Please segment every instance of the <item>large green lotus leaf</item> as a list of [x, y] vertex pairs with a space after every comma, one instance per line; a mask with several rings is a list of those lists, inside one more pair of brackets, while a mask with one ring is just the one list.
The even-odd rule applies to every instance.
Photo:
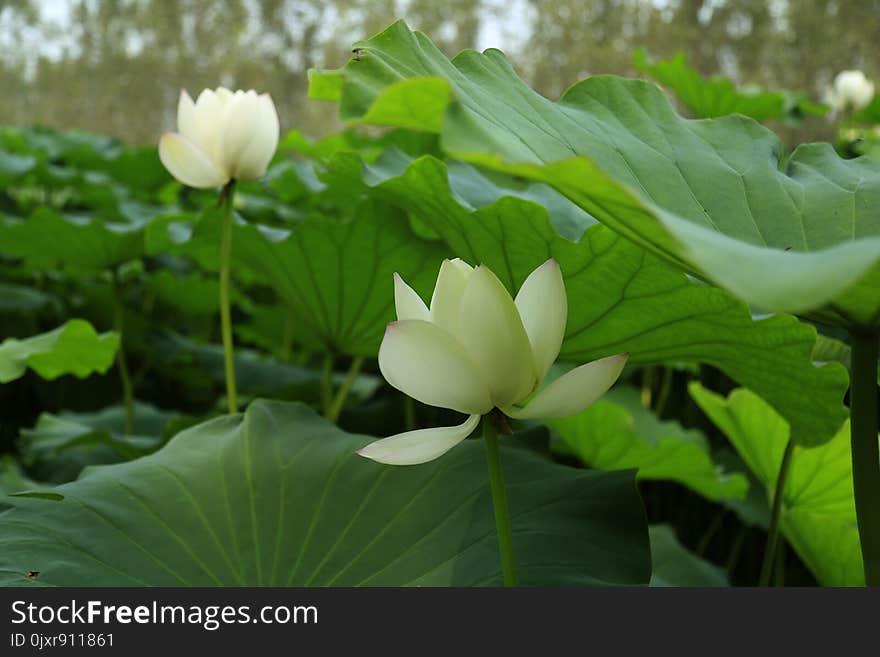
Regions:
[[[363, 177], [382, 198], [404, 207], [444, 240], [455, 254], [472, 264], [486, 263], [512, 292], [519, 288], [530, 272], [552, 256], [561, 265], [569, 300], [569, 317], [560, 359], [583, 362], [628, 350], [632, 363], [702, 362], [716, 366], [741, 384], [761, 393], [793, 426], [796, 439], [806, 444], [822, 442], [834, 435], [848, 414], [842, 402], [849, 381], [841, 364], [831, 363], [818, 367], [811, 361], [816, 329], [784, 314], [753, 320], [747, 306], [723, 290], [695, 282], [673, 267], [581, 213], [547, 211], [536, 189], [515, 191], [497, 187], [469, 165], [442, 162], [429, 156], [414, 160], [391, 154], [363, 170]], [[560, 232], [581, 236], [577, 243], [560, 236]], [[415, 283], [426, 301], [431, 297]]]
[[[467, 441], [442, 458], [421, 466], [395, 467], [369, 462], [354, 453], [371, 438], [344, 433], [300, 404], [257, 401], [242, 415], [220, 417], [178, 434], [162, 450], [133, 462], [89, 468], [79, 480], [52, 489], [64, 499], [6, 498], [14, 508], [0, 514], [0, 582], [9, 586], [29, 583], [25, 572], [39, 572], [38, 584], [65, 586], [299, 586], [500, 585], [501, 576], [483, 445], [477, 440]], [[536, 450], [514, 447], [521, 435], [507, 441], [502, 451], [520, 579], [530, 585], [646, 584], [651, 573], [647, 526], [632, 472], [596, 473], [558, 465]]]
[[0, 343], [0, 383], [7, 383], [21, 377], [29, 367], [44, 379], [52, 380], [66, 374], [72, 374], [82, 379], [94, 373], [104, 373], [112, 366], [119, 344], [119, 335], [114, 332], [98, 334], [89, 322], [81, 319], [72, 319], [54, 330], [24, 339], [9, 338]]
[[105, 223], [92, 218], [60, 213], [49, 208], [41, 208], [26, 219], [0, 218], [0, 254], [22, 258], [26, 266], [35, 269], [59, 268], [80, 273], [94, 273], [122, 264], [141, 256], [144, 248], [144, 222], [120, 223]]
[[403, 123], [389, 100], [406, 107], [406, 124], [440, 132], [445, 149], [457, 156], [553, 185], [592, 215], [625, 236], [764, 309], [799, 313], [849, 327], [878, 327], [880, 317], [880, 165], [865, 158], [843, 161], [829, 144], [804, 144], [789, 157], [777, 136], [752, 120], [738, 115], [708, 120], [687, 120], [676, 114], [664, 92], [651, 83], [608, 76], [595, 76], [572, 86], [557, 103], [529, 89], [498, 50], [463, 51], [451, 62], [425, 36], [398, 22], [372, 39], [355, 44], [362, 55], [337, 71], [312, 73], [312, 81], [333, 78], [336, 84], [316, 83], [312, 96], [339, 100], [342, 119], [388, 125]]
[[729, 580], [724, 570], [690, 552], [678, 541], [673, 528], [667, 525], [652, 525], [649, 530], [653, 566], [650, 587], [729, 587]]
[[[794, 448], [783, 496], [781, 527], [784, 534], [804, 562], [813, 572], [821, 584], [832, 586], [863, 586], [864, 579], [853, 495], [849, 420], [833, 438], [822, 446], [808, 449], [798, 446]], [[726, 399], [693, 383], [690, 388], [691, 395], [703, 410], [728, 437], [740, 455], [759, 480], [766, 485], [770, 499], [775, 488], [785, 448], [790, 435], [788, 423], [761, 399], [750, 391], [743, 389], [734, 390]]]
[[62, 483], [75, 479], [86, 465], [105, 464], [134, 459], [157, 449], [163, 442], [166, 424], [178, 413], [162, 410], [145, 402], [134, 402], [133, 434], [129, 435], [125, 433], [125, 409], [121, 406], [114, 406], [90, 413], [63, 412], [58, 414], [42, 413], [34, 427], [20, 430], [19, 450], [22, 461], [33, 475], [41, 480]]
[[748, 481], [743, 475], [727, 473], [713, 461], [706, 438], [698, 430], [687, 430], [674, 421], [661, 421], [642, 405], [638, 390], [630, 386], [618, 385], [608, 392], [601, 400], [577, 415], [548, 422], [576, 455], [590, 467], [603, 470], [637, 468], [639, 479], [670, 480], [681, 483], [711, 500], [745, 498], [748, 488]]
[[[233, 259], [257, 274], [276, 291], [292, 310], [298, 336], [309, 335], [312, 342], [332, 351], [358, 356], [374, 356], [377, 352], [386, 324], [394, 318], [392, 273], [397, 272], [423, 293], [431, 289], [442, 259], [449, 252], [439, 244], [417, 238], [409, 228], [406, 217], [392, 207], [367, 202], [359, 205], [353, 219], [340, 220], [323, 216], [312, 216], [289, 230], [275, 229], [237, 221], [233, 233]], [[159, 218], [149, 227], [147, 239], [148, 249], [156, 254], [171, 251], [195, 257], [205, 268], [217, 267], [220, 240], [220, 224], [212, 213], [208, 213], [193, 228]]]

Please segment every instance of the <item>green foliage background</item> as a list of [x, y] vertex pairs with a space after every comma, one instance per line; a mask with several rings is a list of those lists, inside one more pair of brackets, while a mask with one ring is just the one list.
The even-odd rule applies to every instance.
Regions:
[[[574, 86], [558, 104], [540, 97], [519, 79], [500, 52], [465, 52], [451, 62], [425, 37], [399, 22], [357, 47], [361, 53], [341, 69], [311, 72], [311, 96], [335, 102], [349, 127], [319, 141], [288, 132], [265, 178], [237, 187], [233, 245], [236, 366], [244, 413], [223, 417], [223, 365], [216, 318], [220, 227], [214, 192], [186, 189], [166, 175], [154, 150], [87, 133], [28, 127], [0, 127], [0, 401], [3, 411], [0, 439], [0, 581], [7, 585], [498, 585], [500, 576], [481, 446], [473, 439], [436, 462], [410, 468], [382, 467], [353, 455], [369, 439], [412, 428], [454, 423], [455, 414], [411, 403], [383, 384], [374, 360], [387, 322], [394, 319], [392, 273], [399, 273], [427, 300], [441, 260], [450, 256], [490, 266], [512, 293], [539, 264], [553, 256], [562, 268], [571, 307], [558, 368], [626, 351], [632, 354], [621, 383], [601, 401], [573, 418], [518, 425], [503, 447], [522, 581], [537, 585], [718, 585], [754, 583], [781, 454], [789, 438], [797, 443], [781, 526], [789, 549], [776, 567], [777, 582], [857, 585], [863, 582], [850, 479], [846, 329], [877, 328], [880, 167], [868, 158], [844, 160], [829, 146], [804, 145], [792, 153], [773, 133], [744, 115], [699, 122], [681, 117], [661, 90], [645, 82], [598, 75]], [[641, 59], [643, 69], [658, 77], [697, 115], [749, 110], [760, 119], [793, 120], [789, 95], [760, 92], [760, 112], [738, 102], [756, 95], [696, 75], [679, 59], [661, 65]], [[336, 426], [325, 419], [335, 394], [343, 407]], [[137, 401], [126, 409], [122, 385], [129, 381]]]

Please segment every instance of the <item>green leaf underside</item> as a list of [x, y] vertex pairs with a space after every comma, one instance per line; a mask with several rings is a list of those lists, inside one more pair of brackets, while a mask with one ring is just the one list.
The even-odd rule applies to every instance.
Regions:
[[[377, 353], [386, 324], [394, 319], [393, 298], [393, 273], [398, 272], [422, 291], [429, 288], [447, 251], [438, 245], [414, 237], [403, 215], [392, 208], [365, 203], [360, 205], [353, 220], [346, 221], [320, 216], [310, 218], [290, 230], [266, 229], [238, 222], [233, 230], [233, 260], [258, 274], [289, 304], [299, 337], [312, 345], [351, 355], [371, 356]], [[203, 267], [216, 268], [221, 225], [209, 213], [193, 227], [180, 225], [174, 216], [157, 218], [147, 231], [147, 248], [150, 253], [174, 252], [193, 256]]]
[[[806, 313], [825, 322], [860, 328], [880, 326], [880, 165], [865, 158], [842, 161], [828, 144], [801, 145], [786, 161], [781, 141], [771, 132], [742, 115], [694, 121], [677, 116], [665, 94], [652, 83], [600, 75], [576, 84], [555, 104], [525, 86], [499, 50], [463, 51], [451, 63], [425, 36], [398, 22], [372, 39], [356, 44], [363, 55], [331, 75], [344, 78], [337, 91], [341, 118], [354, 122], [368, 115], [377, 123], [394, 123], [394, 116], [381, 116], [385, 95], [405, 92], [409, 116], [421, 110], [424, 130], [441, 123], [444, 148], [459, 157], [552, 185], [592, 215], [625, 236], [729, 290], [762, 309]], [[452, 102], [440, 110], [435, 98], [423, 100], [438, 86], [435, 78], [445, 79]]]
[[577, 415], [568, 418], [551, 420], [547, 422], [589, 467], [604, 470], [637, 468], [639, 479], [659, 479], [677, 481], [711, 500], [745, 498], [748, 488], [748, 481], [743, 475], [726, 473], [714, 463], [705, 437], [697, 430], [687, 430], [674, 421], [660, 421], [640, 403], [639, 390], [630, 386], [618, 385], [607, 393], [599, 402]]
[[720, 568], [688, 551], [678, 540], [672, 527], [665, 525], [652, 525], [649, 530], [651, 545], [653, 568], [650, 586], [655, 587], [727, 587], [729, 583], [726, 573]]
[[[408, 209], [448, 244], [454, 254], [474, 265], [485, 262], [511, 291], [518, 290], [530, 272], [552, 256], [561, 265], [569, 300], [569, 317], [560, 360], [584, 362], [616, 353], [629, 352], [631, 363], [700, 362], [714, 365], [740, 383], [760, 393], [792, 423], [797, 441], [816, 445], [833, 436], [848, 413], [841, 403], [849, 381], [845, 370], [838, 362], [816, 367], [810, 359], [817, 332], [789, 315], [778, 315], [754, 321], [745, 305], [722, 290], [697, 283], [672, 267], [584, 215], [549, 213], [543, 206], [497, 187], [467, 164], [446, 164], [429, 156], [412, 161], [400, 155], [390, 154], [364, 169], [364, 178], [376, 195]], [[557, 220], [568, 234], [583, 234], [577, 244], [558, 235]], [[415, 288], [427, 303], [431, 290], [416, 283]], [[330, 164], [346, 168], [351, 165], [343, 159]]]
[[24, 339], [9, 338], [0, 343], [0, 383], [7, 383], [21, 377], [29, 368], [44, 379], [52, 380], [66, 374], [71, 374], [79, 378], [84, 378], [94, 373], [104, 373], [112, 366], [119, 344], [119, 335], [114, 332], [98, 334], [89, 322], [81, 319], [72, 319], [52, 331]]
[[[491, 503], [486, 483], [484, 450], [479, 441], [467, 441], [441, 459], [419, 466], [399, 468], [372, 463], [353, 453], [369, 439], [343, 433], [300, 404], [257, 402], [244, 415], [218, 418], [181, 433], [159, 452], [129, 463], [89, 468], [78, 481], [52, 489], [65, 499], [5, 498], [14, 508], [0, 514], [0, 582], [7, 585], [104, 586], [296, 586], [499, 585], [501, 580]], [[506, 447], [502, 450], [521, 582], [534, 585], [645, 584], [650, 577], [650, 555], [644, 514], [631, 472], [589, 472], [557, 465], [533, 450]], [[40, 571], [38, 583], [26, 578], [27, 571]]]
[[[823, 586], [862, 586], [864, 579], [853, 496], [849, 421], [826, 445], [809, 449], [798, 447], [793, 452], [787, 481], [785, 486], [781, 522], [782, 532]], [[762, 400], [748, 390], [736, 389], [726, 399], [693, 383], [690, 388], [691, 395], [701, 408], [726, 435], [757, 478], [765, 485], [772, 496], [789, 433], [787, 423]]]

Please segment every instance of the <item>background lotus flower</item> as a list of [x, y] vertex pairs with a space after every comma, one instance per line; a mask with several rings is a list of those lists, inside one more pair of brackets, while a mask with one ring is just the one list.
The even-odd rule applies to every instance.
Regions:
[[560, 351], [567, 319], [567, 300], [561, 271], [555, 260], [549, 260], [528, 275], [514, 301], [498, 278], [484, 265], [474, 268], [458, 259], [442, 262], [429, 308], [398, 274], [394, 276], [397, 322], [389, 323], [379, 351], [379, 368], [389, 384], [424, 404], [451, 409], [470, 415], [460, 426], [414, 430], [377, 441], [358, 451], [363, 456], [388, 464], [416, 464], [435, 459], [465, 439], [476, 427], [480, 417], [496, 407], [514, 419], [561, 417], [576, 414], [597, 400], [618, 378], [629, 355], [618, 354], [577, 367], [535, 394]]
[[868, 105], [874, 97], [875, 89], [874, 85], [861, 70], [847, 70], [839, 73], [835, 78], [827, 100], [837, 112], [849, 109], [856, 111], [862, 109]]
[[257, 94], [254, 90], [234, 92], [219, 86], [216, 90], [202, 90], [195, 103], [185, 90], [181, 92], [178, 104], [178, 133], [168, 132], [163, 134], [159, 143], [159, 155], [163, 164], [174, 177], [186, 185], [198, 188], [224, 186], [220, 193], [218, 205], [224, 207], [221, 234], [219, 283], [220, 291], [220, 312], [228, 409], [230, 413], [238, 412], [230, 302], [230, 267], [232, 236], [232, 210], [235, 181], [256, 179], [264, 174], [276, 150], [279, 137], [279, 119], [269, 94]]
[[232, 179], [246, 180], [258, 178], [263, 175], [277, 147], [279, 135], [279, 119], [273, 102], [268, 94], [257, 94], [254, 90], [234, 92], [219, 86], [216, 91], [208, 89], [202, 90], [195, 103], [184, 89], [181, 93], [178, 105], [178, 132], [165, 132], [159, 142], [160, 159], [169, 172], [182, 183], [195, 188], [210, 188], [225, 184]]

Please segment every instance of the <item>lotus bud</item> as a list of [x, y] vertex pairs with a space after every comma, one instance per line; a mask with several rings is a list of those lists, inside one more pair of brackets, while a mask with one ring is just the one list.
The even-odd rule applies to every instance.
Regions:
[[161, 162], [175, 178], [186, 185], [197, 188], [210, 188], [225, 184], [231, 180], [250, 180], [258, 178], [264, 174], [276, 150], [279, 137], [279, 119], [273, 102], [268, 94], [257, 94], [254, 90], [233, 92], [220, 86], [215, 90], [204, 89], [195, 102], [184, 89], [180, 95], [177, 114], [178, 132], [165, 132], [158, 143]]
[[875, 90], [874, 85], [861, 70], [847, 70], [839, 73], [835, 78], [828, 99], [836, 111], [844, 111], [848, 110], [857, 111], [867, 106], [873, 99]]

